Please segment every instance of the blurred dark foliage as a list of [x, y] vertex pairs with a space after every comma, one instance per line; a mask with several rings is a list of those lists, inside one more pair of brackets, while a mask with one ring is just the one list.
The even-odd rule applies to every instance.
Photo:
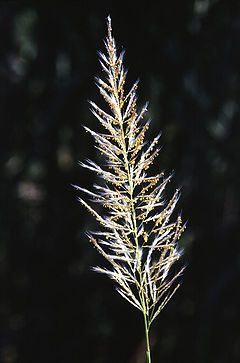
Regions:
[[240, 298], [239, 294], [240, 270], [239, 228], [240, 166], [240, 54], [239, 50], [240, 28], [240, 4], [238, 0], [177, 0], [173, 1], [147, 2], [140, 5], [101, 1], [87, 5], [83, 2], [73, 2], [68, 5], [34, 4], [30, 2], [0, 1], [0, 156], [1, 160], [0, 197], [0, 276], [1, 280], [0, 325], [1, 363], [65, 363], [94, 362], [143, 363], [143, 324], [141, 315], [116, 294], [111, 280], [91, 272], [90, 266], [104, 263], [87, 241], [84, 230], [94, 228], [95, 222], [77, 202], [71, 183], [89, 186], [96, 177], [77, 167], [77, 161], [88, 157], [96, 159], [93, 142], [80, 125], [85, 124], [95, 129], [99, 127], [88, 109], [88, 98], [98, 103], [100, 99], [94, 84], [94, 76], [101, 73], [95, 51], [104, 49], [102, 41], [106, 34], [106, 16], [111, 13], [114, 34], [120, 49], [124, 47], [127, 51], [125, 63], [129, 69], [129, 84], [140, 76], [139, 103], [150, 100], [149, 115], [153, 119], [149, 138], [162, 129], [160, 169], [175, 170], [174, 184], [184, 186], [179, 208], [188, 222], [188, 228], [182, 240], [188, 267], [185, 273], [182, 286], [155, 324], [152, 331], [153, 361], [164, 363], [232, 363], [240, 361]]

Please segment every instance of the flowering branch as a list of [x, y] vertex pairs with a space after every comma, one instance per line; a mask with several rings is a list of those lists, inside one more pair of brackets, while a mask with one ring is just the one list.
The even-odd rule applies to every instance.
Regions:
[[147, 104], [138, 112], [136, 91], [138, 83], [137, 81], [126, 95], [124, 87], [127, 73], [123, 66], [123, 58], [124, 52], [117, 54], [115, 42], [112, 36], [111, 20], [108, 16], [108, 34], [105, 44], [107, 54], [99, 53], [101, 66], [106, 76], [104, 80], [97, 78], [96, 83], [101, 94], [110, 108], [107, 112], [98, 107], [94, 102], [90, 102], [93, 113], [105, 129], [105, 133], [97, 133], [85, 127], [95, 140], [96, 146], [104, 157], [105, 165], [99, 165], [89, 159], [80, 165], [98, 174], [102, 181], [100, 185], [94, 185], [94, 192], [75, 186], [80, 191], [90, 196], [92, 200], [107, 209], [107, 213], [103, 215], [99, 213], [82, 198], [78, 199], [94, 216], [103, 227], [101, 231], [88, 233], [88, 237], [98, 250], [110, 263], [112, 269], [97, 267], [93, 270], [106, 274], [115, 281], [120, 295], [143, 313], [145, 325], [147, 348], [147, 360], [151, 362], [148, 332], [152, 323], [179, 287], [175, 282], [182, 273], [184, 268], [174, 274], [170, 273], [171, 266], [179, 259], [181, 254], [177, 242], [185, 228], [179, 214], [175, 221], [170, 220], [180, 195], [178, 188], [168, 203], [164, 203], [163, 196], [164, 190], [171, 179], [172, 175], [165, 177], [163, 172], [151, 176], [147, 171], [159, 153], [158, 141], [160, 134], [149, 144], [144, 142], [149, 123], [144, 120]]

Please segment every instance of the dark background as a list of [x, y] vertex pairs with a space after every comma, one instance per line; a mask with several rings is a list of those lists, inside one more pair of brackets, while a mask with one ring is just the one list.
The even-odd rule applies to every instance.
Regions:
[[111, 13], [113, 32], [120, 50], [126, 48], [125, 64], [129, 70], [129, 84], [140, 76], [139, 104], [150, 101], [148, 116], [153, 119], [148, 139], [162, 131], [159, 167], [168, 171], [175, 170], [174, 182], [169, 189], [170, 196], [176, 185], [184, 187], [178, 208], [189, 223], [181, 242], [188, 265], [181, 287], [155, 323], [152, 330], [153, 362], [170, 363], [229, 363], [240, 362], [240, 299], [239, 295], [240, 259], [239, 237], [240, 157], [240, 102], [240, 2], [229, 0], [176, 0], [153, 2], [145, 2], [141, 4], [101, 1], [95, 3], [73, 2], [68, 5], [34, 5], [29, 2], [0, 1], [0, 154], [1, 162], [0, 195], [1, 200], [0, 217], [0, 335], [1, 363], [75, 363], [79, 362], [110, 363], [143, 363], [144, 329], [141, 315], [115, 292], [112, 282], [103, 276], [91, 272], [90, 267], [104, 263], [102, 259], [90, 245], [84, 233], [87, 229], [96, 228], [96, 223], [77, 202], [71, 183], [90, 186], [96, 177], [77, 166], [77, 162], [86, 158], [97, 159], [92, 140], [83, 130], [82, 124], [98, 129], [97, 122], [89, 110], [88, 99], [98, 103], [100, 99], [94, 83], [94, 75], [101, 74], [96, 51], [104, 49], [102, 39], [106, 37], [106, 16]]

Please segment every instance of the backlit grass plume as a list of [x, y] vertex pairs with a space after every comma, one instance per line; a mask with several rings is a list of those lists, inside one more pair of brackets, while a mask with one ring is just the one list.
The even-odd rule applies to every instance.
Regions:
[[150, 143], [145, 142], [145, 135], [149, 126], [149, 121], [144, 121], [147, 105], [138, 111], [136, 94], [137, 82], [132, 86], [129, 92], [125, 94], [125, 83], [127, 73], [123, 66], [123, 59], [124, 51], [118, 54], [112, 33], [110, 16], [108, 19], [108, 34], [105, 44], [107, 54], [99, 53], [101, 66], [106, 77], [96, 79], [97, 86], [107, 105], [107, 110], [100, 109], [94, 102], [90, 102], [93, 113], [103, 127], [103, 133], [98, 133], [84, 127], [94, 137], [97, 147], [105, 160], [101, 166], [89, 159], [80, 165], [98, 174], [102, 182], [94, 186], [94, 192], [77, 186], [76, 188], [90, 196], [93, 202], [99, 204], [106, 209], [106, 214], [101, 214], [82, 198], [78, 199], [95, 217], [102, 227], [96, 232], [88, 232], [89, 239], [110, 264], [110, 268], [95, 267], [95, 271], [104, 273], [114, 280], [117, 286], [117, 291], [130, 303], [143, 313], [146, 334], [147, 356], [147, 361], [151, 362], [149, 338], [149, 330], [152, 323], [178, 288], [177, 281], [183, 270], [172, 272], [171, 267], [179, 258], [181, 254], [177, 242], [185, 228], [179, 215], [172, 222], [171, 217], [179, 197], [178, 188], [168, 202], [164, 201], [164, 190], [173, 175], [165, 176], [162, 171], [155, 175], [148, 174], [148, 169], [158, 155], [159, 151], [158, 145], [159, 135]]

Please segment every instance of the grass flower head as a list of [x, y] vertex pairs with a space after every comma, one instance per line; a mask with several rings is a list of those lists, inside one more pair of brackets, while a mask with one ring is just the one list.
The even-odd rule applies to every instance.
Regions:
[[99, 165], [90, 159], [80, 165], [98, 174], [100, 181], [92, 191], [76, 186], [77, 189], [91, 197], [93, 203], [97, 203], [106, 209], [106, 213], [97, 212], [95, 208], [83, 198], [78, 199], [92, 214], [101, 225], [100, 231], [88, 232], [88, 236], [101, 255], [107, 259], [110, 265], [109, 269], [95, 266], [95, 271], [105, 274], [115, 281], [119, 294], [131, 304], [143, 313], [145, 326], [147, 347], [147, 360], [151, 362], [148, 333], [152, 323], [173, 295], [179, 286], [178, 279], [183, 272], [183, 268], [176, 272], [172, 272], [171, 268], [181, 255], [178, 245], [178, 241], [185, 228], [180, 214], [173, 220], [172, 216], [180, 195], [178, 188], [167, 203], [164, 199], [164, 190], [171, 179], [172, 175], [165, 176], [162, 171], [153, 176], [149, 172], [151, 165], [159, 154], [159, 134], [149, 144], [145, 140], [145, 135], [149, 127], [149, 121], [145, 121], [145, 114], [147, 110], [147, 104], [139, 110], [137, 106], [137, 91], [138, 82], [134, 83], [130, 90], [126, 92], [125, 85], [127, 73], [123, 65], [124, 52], [118, 54], [112, 33], [110, 16], [108, 19], [108, 33], [105, 43], [106, 53], [99, 53], [101, 66], [105, 77], [96, 79], [97, 86], [107, 105], [106, 111], [100, 108], [94, 102], [90, 102], [92, 112], [103, 127], [103, 132], [99, 133], [84, 127], [95, 139], [97, 148], [104, 157], [104, 165]]

